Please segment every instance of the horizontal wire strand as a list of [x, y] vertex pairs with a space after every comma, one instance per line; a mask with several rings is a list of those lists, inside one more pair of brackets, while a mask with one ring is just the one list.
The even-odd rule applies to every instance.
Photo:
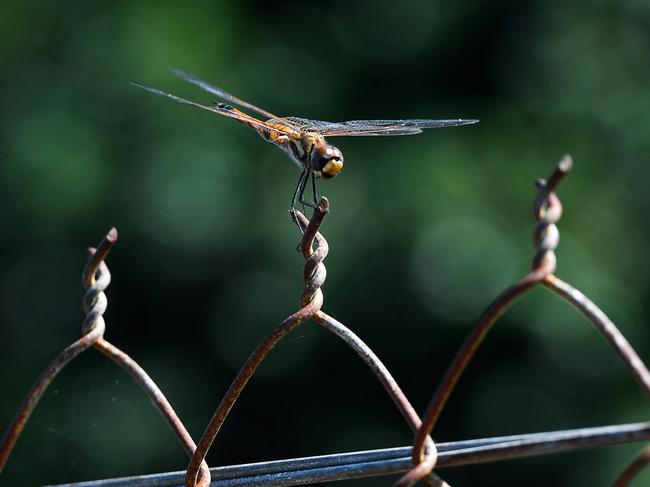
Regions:
[[[412, 447], [393, 448], [281, 460], [221, 467], [210, 469], [213, 486], [222, 487], [239, 487], [244, 486], [267, 487], [282, 487], [338, 480], [388, 475], [405, 472], [412, 467]], [[582, 448], [595, 447], [650, 440], [650, 422], [638, 423], [507, 436], [442, 443], [437, 443], [438, 453], [437, 468], [466, 465], [569, 451]], [[166, 487], [184, 485], [185, 471], [165, 473], [54, 485], [48, 487]]]

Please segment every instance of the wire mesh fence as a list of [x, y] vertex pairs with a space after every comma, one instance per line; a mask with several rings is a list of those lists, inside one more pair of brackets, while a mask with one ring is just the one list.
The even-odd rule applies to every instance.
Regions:
[[[249, 356], [223, 397], [199, 441], [195, 443], [170, 403], [151, 377], [129, 356], [104, 338], [106, 327], [103, 316], [108, 304], [105, 292], [112, 279], [105, 260], [117, 240], [117, 231], [113, 228], [106, 234], [97, 247], [88, 249], [89, 257], [82, 274], [83, 284], [87, 291], [83, 299], [83, 308], [86, 314], [82, 326], [82, 337], [63, 350], [44, 370], [31, 388], [6, 431], [0, 445], [0, 474], [7, 463], [13, 448], [41, 397], [60, 371], [77, 356], [92, 347], [124, 369], [148, 396], [175, 434], [190, 460], [186, 471], [89, 482], [68, 485], [104, 486], [215, 485], [225, 486], [244, 485], [274, 486], [297, 485], [370, 476], [404, 474], [394, 485], [404, 487], [422, 481], [432, 486], [449, 486], [438, 474], [437, 468], [560, 452], [574, 449], [648, 440], [650, 436], [650, 423], [623, 424], [613, 426], [509, 436], [435, 444], [431, 433], [462, 374], [484, 339], [498, 319], [515, 300], [536, 286], [542, 285], [573, 306], [589, 320], [614, 350], [645, 393], [650, 397], [650, 372], [618, 328], [587, 296], [555, 275], [557, 261], [555, 251], [559, 242], [558, 222], [564, 211], [555, 189], [572, 168], [572, 158], [565, 156], [546, 180], [538, 180], [533, 205], [535, 247], [531, 271], [499, 295], [486, 309], [464, 340], [435, 391], [424, 414], [420, 417], [387, 368], [370, 348], [349, 328], [322, 310], [323, 302], [322, 286], [326, 278], [325, 260], [329, 251], [328, 243], [319, 230], [329, 211], [329, 202], [322, 197], [309, 221], [300, 211], [292, 211], [292, 217], [302, 236], [299, 249], [305, 260], [303, 275], [304, 284], [299, 309], [274, 328]], [[393, 402], [414, 434], [413, 446], [267, 462], [210, 469], [204, 460], [230, 412], [248, 382], [267, 355], [284, 337], [307, 320], [311, 320], [340, 339], [354, 351], [373, 373]], [[614, 481], [614, 487], [627, 486], [650, 460], [649, 448], [644, 450]]]

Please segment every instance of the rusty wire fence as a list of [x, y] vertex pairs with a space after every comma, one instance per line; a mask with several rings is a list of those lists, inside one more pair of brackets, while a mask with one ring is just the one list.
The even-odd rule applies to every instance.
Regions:
[[[558, 222], [562, 215], [562, 204], [554, 191], [573, 166], [570, 157], [565, 155], [546, 180], [538, 180], [533, 202], [535, 245], [531, 271], [504, 291], [489, 305], [469, 332], [442, 378], [422, 416], [417, 413], [389, 371], [371, 349], [349, 328], [322, 310], [323, 300], [322, 286], [326, 277], [325, 259], [329, 250], [328, 243], [319, 230], [330, 209], [326, 198], [321, 199], [310, 220], [297, 210], [292, 216], [302, 236], [299, 249], [305, 259], [303, 274], [304, 283], [299, 309], [274, 328], [249, 356], [222, 399], [199, 441], [195, 443], [170, 403], [151, 377], [131, 357], [104, 338], [106, 326], [103, 316], [108, 302], [105, 292], [111, 281], [111, 275], [105, 261], [117, 238], [117, 231], [113, 228], [106, 234], [97, 247], [88, 249], [88, 260], [82, 274], [83, 285], [86, 289], [82, 304], [86, 315], [82, 325], [82, 337], [63, 350], [42, 372], [21, 404], [0, 443], [0, 474], [32, 413], [46, 389], [65, 366], [87, 349], [94, 348], [124, 369], [148, 396], [175, 434], [190, 459], [186, 471], [101, 480], [65, 485], [104, 486], [167, 486], [171, 485], [202, 486], [287, 486], [374, 476], [403, 474], [394, 485], [404, 487], [421, 481], [431, 486], [449, 486], [438, 473], [439, 468], [554, 453], [584, 448], [650, 440], [650, 422], [517, 435], [436, 444], [431, 433], [463, 372], [486, 336], [498, 319], [515, 300], [539, 284], [572, 305], [588, 319], [612, 347], [646, 395], [650, 399], [650, 372], [614, 323], [585, 295], [555, 275], [556, 261], [555, 250], [559, 241]], [[273, 347], [306, 320], [312, 320], [347, 344], [370, 369], [392, 400], [415, 436], [411, 446], [212, 468], [207, 467], [205, 458], [229, 413], [251, 377]], [[613, 471], [611, 485], [621, 487], [628, 485], [650, 460], [650, 446], [617, 475]]]

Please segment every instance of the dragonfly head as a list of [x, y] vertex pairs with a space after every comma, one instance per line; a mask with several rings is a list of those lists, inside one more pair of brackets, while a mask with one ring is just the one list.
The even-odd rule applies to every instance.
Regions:
[[331, 145], [324, 143], [315, 148], [312, 152], [311, 167], [320, 174], [323, 179], [328, 179], [337, 175], [343, 169], [343, 155], [339, 149]]

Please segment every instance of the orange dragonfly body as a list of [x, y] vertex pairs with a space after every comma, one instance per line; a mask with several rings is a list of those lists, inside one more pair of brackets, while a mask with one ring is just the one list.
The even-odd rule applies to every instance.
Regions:
[[344, 159], [340, 150], [326, 141], [325, 137], [338, 136], [386, 136], [409, 135], [421, 133], [423, 129], [475, 124], [479, 120], [467, 119], [453, 119], [441, 120], [419, 119], [387, 120], [357, 120], [342, 122], [330, 122], [291, 117], [280, 117], [260, 108], [200, 79], [194, 75], [172, 68], [171, 72], [179, 77], [226, 101], [253, 111], [268, 119], [263, 121], [227, 104], [216, 102], [212, 105], [204, 105], [160, 90], [135, 83], [132, 84], [145, 90], [177, 101], [232, 118], [256, 130], [260, 136], [286, 152], [302, 171], [291, 201], [292, 210], [297, 199], [304, 205], [313, 206], [303, 200], [307, 183], [311, 178], [314, 204], [317, 200], [315, 178], [329, 179], [337, 175], [343, 168]]

